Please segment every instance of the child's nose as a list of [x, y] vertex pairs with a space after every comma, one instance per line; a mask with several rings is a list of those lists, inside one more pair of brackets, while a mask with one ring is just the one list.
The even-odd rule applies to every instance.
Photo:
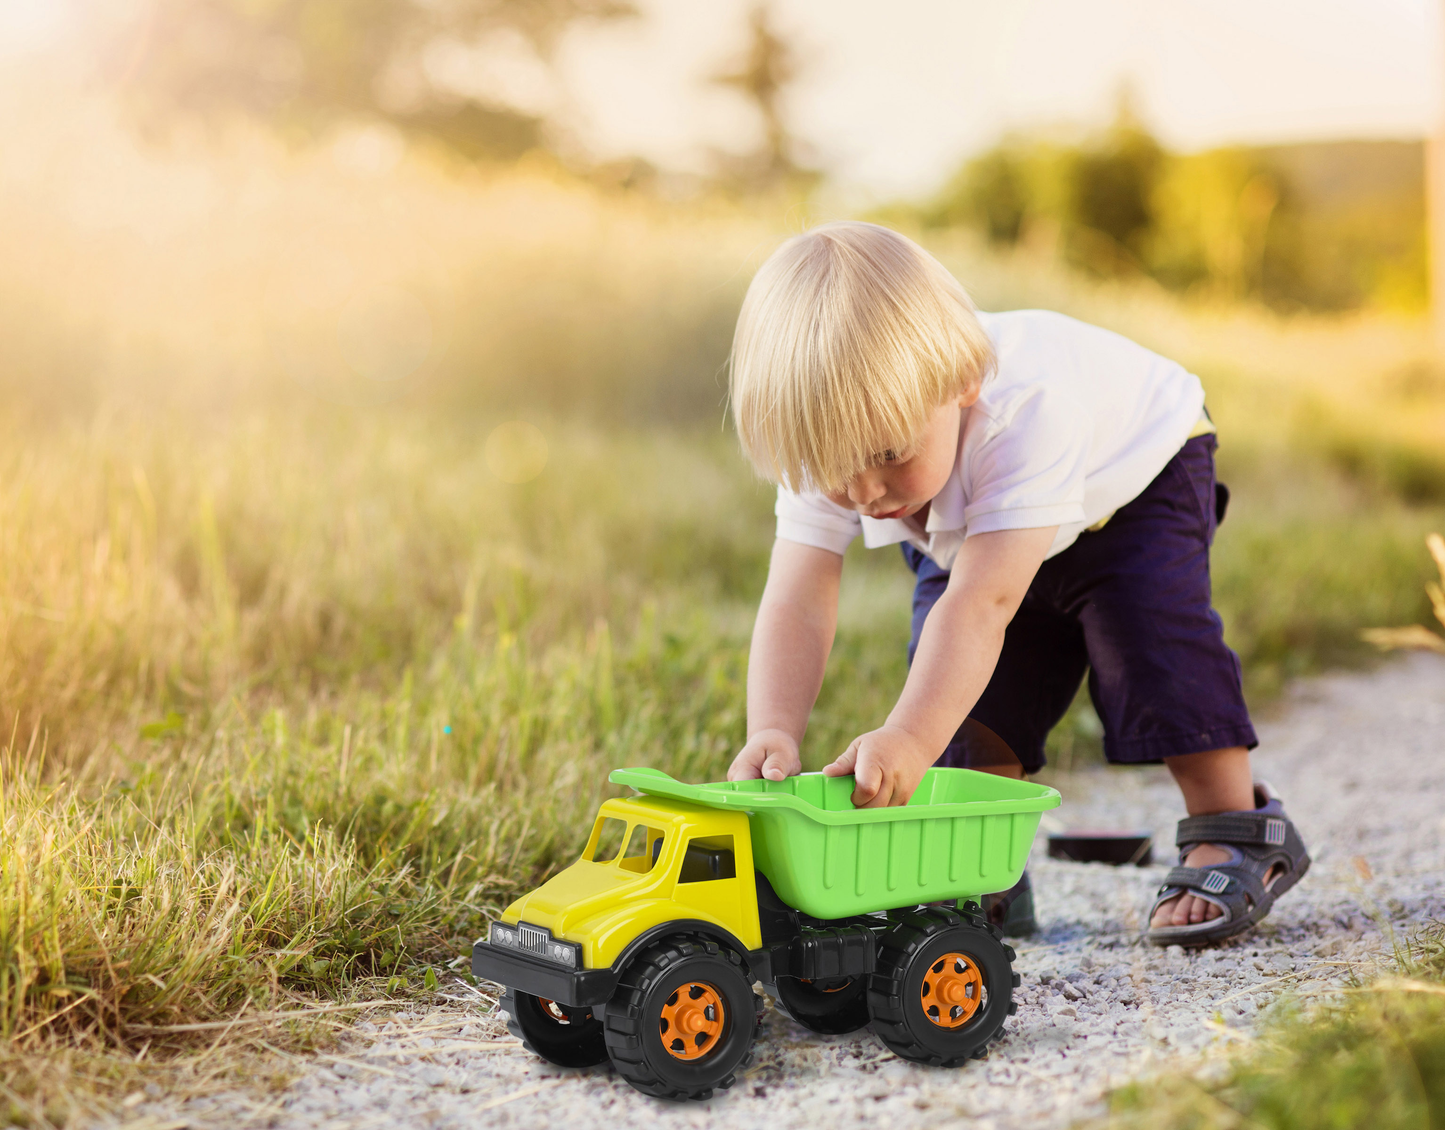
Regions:
[[868, 476], [861, 476], [848, 484], [848, 498], [856, 505], [866, 505], [881, 497], [886, 492], [882, 483]]

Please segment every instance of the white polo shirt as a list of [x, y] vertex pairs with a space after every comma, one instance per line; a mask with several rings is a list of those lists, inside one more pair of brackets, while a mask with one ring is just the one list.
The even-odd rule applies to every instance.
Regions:
[[1203, 411], [1204, 393], [1198, 378], [1177, 364], [1116, 334], [1054, 312], [1029, 310], [978, 315], [994, 345], [999, 365], [973, 406], [964, 409], [954, 470], [933, 502], [924, 528], [904, 519], [872, 519], [836, 505], [822, 495], [778, 489], [776, 537], [842, 554], [860, 532], [870, 549], [908, 541], [947, 570], [967, 537], [984, 532], [1059, 526], [1048, 557], [1065, 550], [1084, 531], [1139, 495], [1186, 442]]

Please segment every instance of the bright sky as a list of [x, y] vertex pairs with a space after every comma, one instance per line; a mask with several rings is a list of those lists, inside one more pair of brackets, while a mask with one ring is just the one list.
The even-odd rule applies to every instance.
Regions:
[[[790, 35], [807, 65], [792, 106], [796, 130], [813, 145], [823, 166], [848, 188], [880, 196], [928, 192], [968, 153], [983, 148], [1010, 129], [1069, 123], [1092, 125], [1109, 119], [1122, 82], [1132, 83], [1147, 121], [1168, 144], [1187, 150], [1227, 142], [1375, 136], [1417, 137], [1431, 131], [1442, 101], [1442, 0], [979, 0], [776, 0], [777, 23]], [[584, 108], [592, 145], [612, 153], [640, 152], [665, 165], [696, 166], [710, 144], [726, 147], [747, 134], [751, 122], [733, 95], [700, 81], [742, 46], [748, 0], [641, 0], [646, 20], [575, 38], [565, 57], [575, 103]]]
[[[1439, 0], [986, 0], [775, 0], [776, 21], [794, 43], [806, 67], [790, 106], [795, 127], [842, 190], [879, 198], [929, 192], [965, 157], [1013, 129], [1107, 121], [1121, 83], [1131, 83], [1148, 124], [1170, 145], [1187, 150], [1227, 142], [1375, 136], [1416, 137], [1431, 131], [1445, 101], [1445, 33]], [[590, 149], [604, 156], [640, 154], [670, 168], [703, 169], [711, 148], [742, 149], [756, 133], [756, 122], [741, 98], [704, 82], [742, 48], [750, 0], [639, 0], [644, 19], [572, 34], [560, 54], [567, 114]], [[0, 62], [62, 41], [74, 23], [67, 0], [0, 0]], [[527, 85], [524, 67], [514, 85]]]

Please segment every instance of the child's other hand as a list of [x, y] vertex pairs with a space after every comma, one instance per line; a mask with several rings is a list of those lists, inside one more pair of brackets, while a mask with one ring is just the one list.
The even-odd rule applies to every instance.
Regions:
[[760, 777], [777, 782], [802, 771], [798, 745], [792, 736], [781, 730], [770, 729], [760, 731], [750, 737], [747, 743], [734, 760], [727, 773], [727, 780], [732, 781], [756, 779]]
[[855, 775], [855, 788], [851, 799], [855, 807], [900, 806], [906, 804], [935, 758], [911, 733], [896, 726], [885, 726], [856, 738], [841, 756], [822, 770], [828, 776]]

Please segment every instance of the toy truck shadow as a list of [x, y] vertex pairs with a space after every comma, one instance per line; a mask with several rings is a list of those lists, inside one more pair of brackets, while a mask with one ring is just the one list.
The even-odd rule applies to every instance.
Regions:
[[1013, 886], [1023, 869], [1042, 811], [1060, 803], [1054, 789], [960, 769], [931, 769], [907, 807], [854, 810], [851, 779], [808, 774], [786, 780], [688, 785], [649, 769], [626, 769], [610, 777], [644, 794], [603, 803], [580, 861], [512, 904], [473, 949], [473, 973], [501, 985], [510, 1030], [534, 1053], [565, 1067], [610, 1063], [635, 1089], [665, 1099], [703, 1099], [730, 1085], [749, 1060], [762, 1006], [751, 986], [760, 980], [792, 1019], [817, 1033], [846, 1033], [868, 1025], [889, 1049], [907, 1060], [950, 1068], [982, 1056], [1015, 1009], [1011, 950], [970, 899]]

